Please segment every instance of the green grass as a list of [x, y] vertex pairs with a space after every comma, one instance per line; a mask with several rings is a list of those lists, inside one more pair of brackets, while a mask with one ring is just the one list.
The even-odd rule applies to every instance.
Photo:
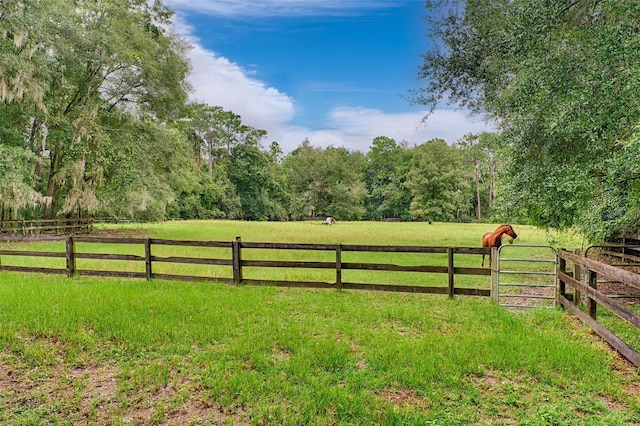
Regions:
[[[213, 283], [191, 283], [35, 275], [1, 272], [0, 281], [0, 424], [265, 424], [269, 425], [384, 424], [388, 425], [519, 424], [627, 424], [640, 421], [637, 371], [630, 369], [602, 343], [561, 310], [535, 310], [513, 313], [491, 304], [486, 298], [455, 297], [352, 291], [286, 289]], [[389, 225], [339, 223], [331, 228], [313, 224], [260, 224], [235, 222], [149, 224], [144, 231], [160, 238], [232, 240], [241, 227], [244, 241], [323, 242], [320, 235], [308, 235], [311, 228], [339, 243], [345, 235], [359, 243], [384, 244], [384, 231]], [[393, 226], [386, 243], [437, 245], [471, 245], [470, 235], [448, 238], [446, 233], [460, 228], [451, 225]], [[443, 239], [426, 243], [414, 234], [423, 227]], [[470, 224], [467, 233], [480, 231], [482, 227]], [[205, 233], [203, 224], [220, 229]], [[518, 227], [525, 237], [529, 229]], [[361, 231], [341, 230], [353, 226]]]

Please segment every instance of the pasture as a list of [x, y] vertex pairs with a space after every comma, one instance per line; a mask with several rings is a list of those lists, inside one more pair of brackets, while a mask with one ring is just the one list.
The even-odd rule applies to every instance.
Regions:
[[[485, 298], [375, 292], [295, 289], [202, 282], [186, 283], [172, 281], [52, 276], [1, 272], [0, 281], [0, 422], [4, 424], [260, 424], [315, 425], [338, 424], [626, 424], [640, 422], [639, 375], [571, 316], [558, 310], [505, 311]], [[338, 223], [330, 227], [317, 222], [275, 223], [204, 221], [105, 227], [98, 232], [162, 238], [231, 241], [238, 235], [245, 241], [348, 244], [477, 246], [488, 225], [404, 223]], [[571, 235], [550, 235], [529, 227], [515, 226], [522, 244], [546, 244], [550, 240], [564, 247], [580, 247], [581, 239]]]

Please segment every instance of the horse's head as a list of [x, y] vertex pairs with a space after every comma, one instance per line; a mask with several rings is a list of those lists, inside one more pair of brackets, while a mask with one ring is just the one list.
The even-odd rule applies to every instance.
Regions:
[[495, 235], [497, 235], [501, 236], [505, 234], [515, 239], [517, 236], [511, 225], [507, 224], [503, 224], [499, 226], [498, 226], [494, 232]]
[[505, 228], [504, 233], [511, 237], [515, 239], [518, 236], [513, 229], [511, 225], [505, 224], [507, 225], [502, 225], [507, 228]]

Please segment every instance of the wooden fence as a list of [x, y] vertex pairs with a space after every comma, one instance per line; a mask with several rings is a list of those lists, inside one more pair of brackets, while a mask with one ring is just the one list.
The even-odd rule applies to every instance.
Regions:
[[[57, 251], [28, 250], [29, 244], [20, 245], [20, 249], [12, 248], [7, 244], [0, 245], [0, 270], [23, 272], [56, 273], [71, 276], [78, 275], [190, 281], [218, 281], [237, 284], [249, 284], [315, 288], [387, 291], [454, 295], [491, 296], [490, 289], [456, 287], [454, 277], [462, 275], [491, 276], [492, 270], [485, 268], [456, 266], [456, 255], [480, 255], [489, 253], [489, 249], [462, 247], [392, 246], [326, 244], [269, 243], [243, 242], [239, 237], [232, 241], [189, 241], [146, 238], [101, 238], [86, 236], [14, 236], [0, 235], [0, 241], [41, 242], [60, 242], [63, 249]], [[640, 275], [575, 254], [561, 249], [558, 253], [559, 265], [557, 269], [558, 301], [585, 323], [632, 363], [640, 368], [640, 354], [597, 321], [597, 306], [601, 305], [632, 326], [640, 329], [640, 316], [623, 304], [598, 291], [598, 277], [617, 280], [640, 290]], [[346, 270], [385, 271], [443, 274], [447, 275], [447, 286], [403, 285], [343, 281], [342, 273]], [[332, 270], [336, 274], [333, 281], [319, 281], [248, 279], [242, 277], [246, 268], [306, 268]], [[446, 265], [399, 265], [388, 263], [363, 263], [342, 261], [344, 252], [407, 253], [423, 254], [425, 263], [435, 255], [446, 256]], [[242, 259], [244, 250], [294, 251], [298, 252], [319, 251], [333, 253], [332, 261], [295, 261]], [[203, 276], [157, 273], [154, 268], [161, 264], [220, 265], [226, 271], [225, 276]], [[134, 262], [144, 266], [144, 273], [109, 269], [78, 269], [78, 259]], [[227, 254], [216, 257], [161, 256], [155, 253], [168, 245], [184, 250], [191, 248], [213, 248]], [[7, 265], [3, 260], [19, 256], [33, 258], [50, 258], [64, 260], [64, 268]], [[131, 254], [83, 252], [77, 249], [77, 243], [89, 243], [102, 247], [119, 244], [132, 246], [144, 255]], [[582, 296], [586, 296], [586, 308], [581, 306]], [[494, 260], [498, 252], [494, 249]]]
[[93, 218], [69, 218], [67, 219], [36, 219], [6, 220], [0, 221], [0, 234], [7, 234], [32, 235], [41, 234], [65, 234], [83, 232], [87, 232], [91, 230], [93, 226]]
[[[640, 275], [575, 254], [562, 249], [558, 254], [559, 258], [558, 279], [558, 301], [590, 327], [608, 343], [635, 365], [640, 368], [640, 354], [612, 332], [597, 321], [597, 306], [601, 305], [620, 318], [635, 327], [640, 329], [640, 316], [623, 304], [610, 297], [598, 291], [598, 277], [616, 280], [640, 290]], [[586, 311], [581, 310], [582, 294], [586, 296]], [[567, 285], [573, 289], [572, 293], [567, 293]], [[569, 271], [567, 263], [573, 264], [573, 268]]]
[[[69, 276], [81, 275], [167, 279], [188, 281], [199, 280], [211, 280], [242, 284], [262, 284], [291, 287], [325, 288], [446, 294], [452, 297], [456, 294], [490, 297], [490, 289], [455, 287], [455, 275], [467, 275], [490, 276], [492, 272], [487, 268], [456, 267], [455, 254], [476, 255], [488, 254], [490, 249], [457, 247], [393, 246], [313, 244], [242, 242], [239, 237], [230, 242], [210, 241], [187, 241], [147, 238], [99, 238], [87, 236], [42, 236], [34, 237], [0, 236], [0, 241], [65, 241], [65, 250], [59, 252], [27, 250], [19, 250], [4, 248], [0, 250], [0, 270], [65, 274]], [[444, 274], [448, 275], [447, 286], [398, 285], [354, 282], [345, 282], [342, 277], [343, 270], [396, 271]], [[420, 265], [414, 266], [383, 263], [365, 263], [343, 262], [341, 255], [345, 252], [443, 254], [447, 255], [447, 266]], [[243, 268], [301, 268], [330, 269], [335, 271], [335, 282], [268, 280], [243, 279]], [[335, 253], [335, 261], [298, 261], [246, 260], [241, 257], [244, 249], [311, 251], [327, 251]], [[161, 263], [219, 265], [231, 268], [232, 277], [199, 276], [155, 273], [155, 265]], [[154, 248], [163, 246], [220, 248], [228, 250], [228, 256], [217, 258], [162, 256], [154, 255]], [[111, 260], [145, 262], [145, 272], [79, 269], [77, 265], [77, 259]], [[76, 243], [113, 244], [124, 244], [144, 247], [144, 255], [91, 253], [79, 252], [76, 248]], [[12, 266], [3, 264], [2, 257], [19, 256], [66, 259], [66, 268], [52, 268], [25, 266]]]

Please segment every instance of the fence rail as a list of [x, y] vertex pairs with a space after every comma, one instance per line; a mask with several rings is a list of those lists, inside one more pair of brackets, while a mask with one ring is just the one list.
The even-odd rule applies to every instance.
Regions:
[[[491, 269], [456, 266], [455, 254], [480, 255], [489, 253], [489, 249], [464, 247], [391, 246], [241, 242], [239, 237], [230, 242], [216, 241], [193, 241], [146, 238], [100, 238], [89, 236], [62, 236], [40, 235], [34, 236], [0, 235], [0, 241], [13, 242], [59, 242], [64, 244], [64, 250], [56, 251], [29, 250], [24, 244], [11, 250], [8, 243], [0, 247], [0, 270], [26, 272], [65, 274], [70, 277], [76, 275], [193, 281], [216, 281], [229, 283], [313, 288], [423, 293], [491, 297], [491, 289], [457, 287], [455, 277], [459, 275], [492, 276]], [[598, 291], [598, 277], [617, 280], [640, 290], [640, 275], [575, 254], [561, 249], [558, 253], [557, 283], [558, 301], [568, 309], [635, 365], [640, 367], [640, 354], [597, 321], [597, 306], [601, 305], [632, 326], [640, 329], [640, 315], [614, 299]], [[387, 271], [444, 274], [448, 277], [447, 286], [403, 285], [344, 281], [343, 274], [344, 270]], [[446, 265], [399, 265], [387, 263], [343, 262], [344, 252], [408, 253], [446, 256]], [[246, 268], [272, 268], [319, 269], [335, 271], [335, 281], [250, 279], [242, 277]], [[335, 261], [249, 260], [243, 259], [244, 250], [322, 251], [335, 253]], [[228, 268], [226, 276], [200, 276], [169, 273], [159, 273], [154, 270], [158, 264], [213, 265]], [[78, 259], [133, 262], [144, 264], [144, 272], [78, 268]], [[156, 249], [165, 246], [185, 248], [220, 248], [224, 254], [215, 257], [163, 256], [155, 254]], [[66, 259], [64, 268], [7, 265], [4, 260], [18, 256], [39, 258]], [[80, 243], [93, 243], [100, 247], [118, 244], [131, 245], [144, 254], [96, 253], [79, 251], [76, 246]], [[582, 294], [587, 298], [585, 311], [581, 307]], [[573, 289], [572, 295], [566, 291], [568, 287]], [[493, 248], [493, 256], [497, 256], [497, 251]], [[568, 264], [574, 265], [569, 271]], [[433, 256], [425, 256], [425, 261]]]
[[92, 218], [67, 218], [63, 219], [38, 219], [4, 220], [0, 221], [0, 234], [15, 234], [26, 235], [49, 234], [66, 234], [76, 232], [87, 232], [91, 230], [94, 222]]
[[[640, 278], [638, 274], [574, 254], [562, 249], [559, 253], [558, 286], [558, 296], [559, 302], [590, 327], [608, 343], [635, 365], [640, 368], [640, 354], [603, 325], [597, 321], [597, 305], [603, 305], [618, 317], [635, 327], [640, 329], [640, 315], [608, 296], [598, 291], [598, 276], [604, 276], [619, 281], [640, 290]], [[582, 295], [586, 295], [587, 301], [586, 312], [580, 308]], [[567, 270], [567, 262], [573, 263], [573, 271]], [[573, 294], [567, 294], [567, 285], [573, 289]], [[581, 277], [585, 277], [584, 283]]]
[[[81, 275], [168, 279], [189, 281], [200, 280], [213, 280], [241, 284], [254, 284], [293, 287], [327, 288], [443, 294], [447, 294], [452, 297], [457, 294], [490, 297], [490, 289], [455, 287], [455, 275], [491, 276], [490, 269], [455, 266], [455, 254], [476, 255], [488, 254], [490, 249], [461, 247], [391, 246], [241, 242], [240, 238], [230, 242], [214, 241], [192, 241], [145, 238], [102, 238], [87, 236], [0, 236], [0, 241], [59, 241], [65, 243], [65, 250], [60, 252], [17, 249], [0, 249], [0, 270], [47, 273], [64, 273], [68, 276]], [[343, 281], [342, 274], [344, 270], [389, 271], [444, 274], [448, 276], [448, 286], [402, 285]], [[447, 254], [447, 266], [421, 265], [400, 265], [385, 263], [342, 262], [342, 252], [410, 253], [427, 254]], [[335, 282], [245, 279], [243, 275], [245, 268], [277, 268], [326, 269], [335, 271]], [[335, 261], [251, 260], [242, 259], [243, 250], [329, 251], [335, 253]], [[232, 272], [232, 278], [221, 276], [201, 276], [160, 273], [154, 271], [156, 265], [162, 263], [228, 266]], [[155, 249], [162, 246], [221, 248], [228, 250], [228, 256], [210, 257], [164, 256], [154, 255]], [[137, 262], [145, 264], [145, 272], [87, 269], [79, 269], [77, 263], [78, 259]], [[12, 266], [3, 264], [2, 258], [14, 256], [66, 258], [65, 269], [25, 266]], [[144, 254], [90, 253], [79, 251], [75, 246], [79, 243], [92, 243], [100, 245], [125, 244], [144, 248]]]

